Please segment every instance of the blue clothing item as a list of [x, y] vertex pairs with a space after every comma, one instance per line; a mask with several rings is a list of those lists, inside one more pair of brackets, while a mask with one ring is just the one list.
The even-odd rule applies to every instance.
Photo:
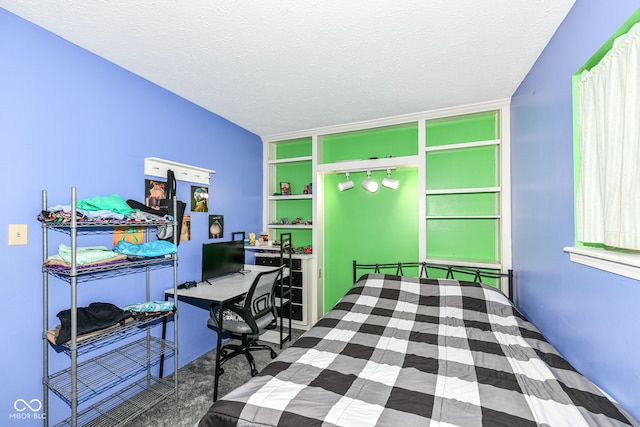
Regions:
[[[118, 254], [104, 246], [87, 246], [85, 247], [76, 247], [76, 261], [77, 265], [94, 264], [98, 262], [114, 258], [115, 256], [119, 256]], [[72, 251], [70, 246], [63, 244], [59, 244], [58, 250], [58, 254], [50, 256], [48, 260], [60, 260], [68, 263], [72, 263]]]
[[168, 241], [160, 240], [153, 241], [137, 244], [124, 241], [119, 241], [116, 246], [115, 245], [112, 251], [128, 255], [143, 257], [156, 257], [170, 254], [177, 253], [177, 247], [175, 244]]
[[121, 309], [126, 311], [146, 313], [161, 312], [166, 312], [173, 311], [175, 307], [173, 303], [168, 301], [151, 301], [147, 302], [131, 304], [121, 307]]
[[127, 215], [134, 211], [127, 203], [124, 199], [119, 196], [114, 194], [109, 196], [97, 196], [92, 198], [77, 200], [76, 205], [77, 209], [82, 209], [90, 211], [94, 211], [109, 210], [123, 215]]
[[[110, 219], [123, 220], [125, 217], [125, 215], [117, 213], [113, 211], [109, 210], [98, 210], [100, 211], [81, 209], [77, 207], [76, 212], [88, 219]], [[54, 205], [56, 206], [49, 207], [48, 211], [52, 213], [62, 212], [65, 213], [71, 213], [72, 210], [71, 205]]]

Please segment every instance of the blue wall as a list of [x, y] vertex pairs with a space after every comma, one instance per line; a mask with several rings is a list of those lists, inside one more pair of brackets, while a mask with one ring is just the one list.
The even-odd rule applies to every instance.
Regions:
[[[126, 199], [144, 201], [144, 175], [143, 158], [158, 157], [215, 170], [210, 187], [209, 214], [224, 214], [225, 234], [222, 240], [228, 240], [232, 231], [260, 232], [262, 217], [262, 146], [259, 137], [10, 13], [0, 8], [0, 140], [3, 146], [0, 161], [2, 198], [6, 203], [0, 214], [3, 319], [0, 365], [3, 386], [0, 390], [0, 425], [41, 425], [42, 421], [10, 419], [16, 399], [42, 399], [42, 231], [36, 217], [41, 208], [41, 190], [48, 190], [49, 205], [70, 203], [71, 186], [77, 187], [79, 198], [116, 194]], [[206, 328], [207, 311], [181, 303], [179, 361], [182, 366], [214, 347], [215, 334]], [[81, 307], [95, 300], [122, 304], [144, 301], [144, 275], [80, 284], [78, 300]], [[207, 213], [191, 213], [191, 241], [179, 244], [179, 282], [200, 278], [200, 245], [208, 239]], [[70, 307], [69, 284], [51, 278], [49, 327], [58, 324], [56, 313]], [[28, 246], [7, 246], [8, 224], [29, 224]], [[163, 299], [162, 290], [171, 286], [171, 272], [153, 272], [152, 299]], [[69, 416], [69, 408], [52, 394], [49, 419], [53, 424]], [[191, 183], [178, 181], [178, 198], [188, 201]], [[69, 364], [66, 356], [52, 355], [53, 371]], [[63, 237], [53, 233], [50, 252], [55, 253]], [[97, 238], [95, 243], [111, 245], [110, 236]]]
[[577, 0], [573, 8], [512, 99], [512, 163], [513, 265], [516, 272], [517, 303], [524, 313], [576, 368], [615, 398], [640, 420], [640, 317], [638, 307], [640, 300], [640, 282], [570, 262], [563, 248], [574, 244], [573, 149], [571, 77], [583, 65], [638, 7], [637, 3], [624, 0]]

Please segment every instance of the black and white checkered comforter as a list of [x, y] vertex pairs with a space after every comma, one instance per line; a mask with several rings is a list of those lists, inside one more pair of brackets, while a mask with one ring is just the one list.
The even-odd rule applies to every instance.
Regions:
[[420, 279], [370, 273], [359, 280], [343, 299], [309, 331], [250, 381], [216, 402], [200, 422], [200, 427], [243, 426], [285, 426], [298, 427], [321, 426], [555, 426], [606, 426], [639, 425], [634, 419], [606, 397], [591, 382], [574, 370], [528, 321], [521, 316], [499, 290], [473, 283], [438, 279]]

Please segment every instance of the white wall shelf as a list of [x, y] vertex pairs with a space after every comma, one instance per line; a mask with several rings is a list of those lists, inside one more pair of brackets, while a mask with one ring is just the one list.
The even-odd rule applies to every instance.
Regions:
[[427, 146], [425, 149], [426, 152], [442, 151], [463, 149], [490, 146], [499, 145], [501, 140], [497, 139], [495, 140], [480, 141], [463, 143], [452, 144], [433, 146]]
[[430, 220], [437, 219], [435, 220], [444, 219], [500, 219], [500, 215], [445, 215], [438, 216], [426, 216], [426, 220]]
[[312, 194], [295, 194], [297, 195], [276, 196], [268, 196], [268, 200], [295, 200], [308, 199], [312, 199]]
[[168, 160], [152, 157], [144, 159], [144, 171], [145, 175], [162, 177], [167, 178], [167, 170], [173, 170], [176, 180], [188, 181], [206, 185], [210, 185], [210, 174], [215, 174], [214, 170], [207, 169], [195, 166], [180, 163]]
[[446, 189], [430, 190], [426, 190], [426, 195], [435, 195], [458, 194], [462, 194], [485, 193], [498, 193], [501, 191], [499, 187], [485, 187], [483, 188], [468, 188]]

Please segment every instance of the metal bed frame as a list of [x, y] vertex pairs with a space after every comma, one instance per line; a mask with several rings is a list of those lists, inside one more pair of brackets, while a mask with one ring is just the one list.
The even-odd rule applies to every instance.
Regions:
[[[368, 270], [373, 273], [382, 274], [384, 269], [386, 271], [395, 269], [395, 273], [386, 273], [401, 276], [405, 274], [403, 268], [414, 267], [419, 267], [419, 278], [429, 278], [428, 268], [446, 271], [446, 279], [456, 279], [455, 274], [465, 274], [473, 276], [473, 282], [482, 283], [484, 278], [500, 279], [507, 278], [508, 284], [508, 298], [512, 301], [513, 289], [513, 270], [510, 269], [505, 272], [487, 268], [452, 265], [437, 264], [425, 262], [404, 262], [390, 263], [360, 264], [353, 260], [353, 282], [355, 283], [358, 279], [357, 270]], [[498, 289], [502, 290], [501, 285]]]

